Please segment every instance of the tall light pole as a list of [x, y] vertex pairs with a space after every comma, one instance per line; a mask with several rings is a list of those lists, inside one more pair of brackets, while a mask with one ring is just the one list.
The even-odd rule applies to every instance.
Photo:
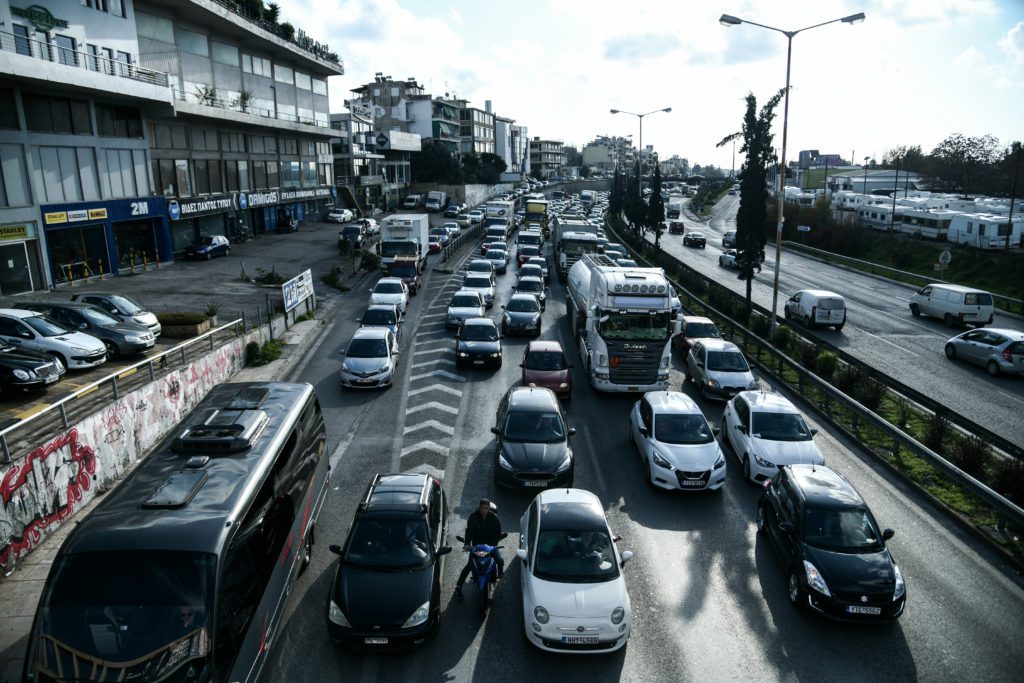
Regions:
[[788, 98], [790, 86], [792, 40], [798, 33], [837, 22], [852, 24], [866, 19], [863, 12], [792, 31], [788, 31], [723, 14], [719, 21], [723, 26], [730, 27], [745, 23], [781, 33], [787, 38], [787, 56], [784, 104], [783, 135], [778, 192], [778, 211], [776, 240], [772, 311], [770, 336], [773, 340], [778, 322], [776, 314], [779, 285], [779, 269], [781, 250], [782, 233], [784, 221], [784, 194], [786, 151], [788, 128]]
[[644, 117], [654, 113], [664, 112], [669, 113], [673, 108], [667, 107], [640, 114], [617, 109], [610, 109], [610, 114], [616, 114], [621, 113], [636, 116], [639, 120], [638, 164], [637, 166], [638, 172], [638, 196], [642, 201], [642, 157], [643, 153], [642, 138], [642, 123]]
[[864, 163], [864, 170], [863, 183], [862, 194], [867, 195], [866, 188], [866, 183], [868, 166], [871, 159], [868, 155], [863, 159]]

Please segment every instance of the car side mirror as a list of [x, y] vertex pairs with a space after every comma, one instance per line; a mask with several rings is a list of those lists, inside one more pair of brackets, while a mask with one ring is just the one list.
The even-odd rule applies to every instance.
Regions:
[[696, 362], [696, 366], [702, 368], [704, 367], [704, 362], [700, 360], [697, 360]]
[[748, 429], [747, 426], [741, 424], [736, 426], [736, 429], [742, 433], [744, 433], [744, 434], [748, 433]]
[[577, 430], [574, 428], [569, 428], [567, 431], [568, 436], [570, 436], [570, 437], [575, 435]]
[[342, 549], [340, 545], [336, 544], [332, 544], [328, 547], [331, 552], [336, 554], [340, 556], [342, 553]]
[[34, 337], [32, 333], [28, 331], [23, 331], [19, 333], [19, 336], [26, 339], [34, 339]]
[[794, 527], [793, 523], [784, 521], [778, 524], [778, 528], [782, 531], [788, 533], [792, 533], [795, 527]]
[[712, 430], [714, 436], [717, 437], [719, 436], [721, 432], [721, 428], [719, 427], [713, 427]]
[[456, 539], [464, 544], [466, 543], [465, 539], [461, 536], [455, 536]]
[[452, 546], [443, 546], [436, 551], [436, 556], [442, 556], [448, 554], [452, 552]]
[[89, 328], [89, 324], [85, 322], [83, 322], [78, 324], [78, 328], [84, 330]]
[[499, 434], [499, 429], [496, 427], [491, 427], [490, 429], [491, 433], [495, 434]]
[[506, 532], [502, 532], [499, 536], [499, 540], [501, 540], [507, 538], [509, 534]]
[[343, 356], [342, 357], [346, 356], [346, 353], [347, 349], [344, 349], [339, 351], [339, 356]]
[[644, 426], [640, 426], [639, 428], [639, 432], [644, 436], [649, 436], [649, 430], [645, 427]]
[[519, 559], [525, 563], [528, 561], [528, 551], [525, 549], [516, 549], [516, 555]]
[[634, 552], [626, 550], [628, 551], [623, 551], [620, 555], [620, 568], [624, 566], [627, 561], [631, 560], [634, 556]]
[[811, 435], [814, 436], [818, 433], [818, 430], [815, 428], [811, 428], [810, 431]]
[[895, 531], [890, 528], [883, 529], [882, 538], [885, 542], [889, 540], [895, 535]]

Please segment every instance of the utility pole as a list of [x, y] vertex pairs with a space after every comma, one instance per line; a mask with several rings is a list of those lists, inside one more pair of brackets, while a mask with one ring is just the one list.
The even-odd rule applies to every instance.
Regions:
[[1013, 212], [1017, 185], [1017, 181], [1020, 164], [1022, 146], [1017, 146], [1014, 162], [1014, 169], [1011, 192], [1008, 221], [1008, 228], [1006, 238], [1005, 249], [1009, 251], [1010, 245], [1011, 235], [1013, 231]]

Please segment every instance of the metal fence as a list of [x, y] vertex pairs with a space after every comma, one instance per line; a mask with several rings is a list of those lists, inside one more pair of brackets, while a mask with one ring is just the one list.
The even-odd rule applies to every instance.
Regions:
[[33, 442], [38, 442], [41, 434], [47, 434], [68, 428], [72, 424], [96, 411], [98, 407], [179, 368], [186, 366], [199, 357], [237, 338], [246, 331], [241, 319], [236, 319], [166, 350], [110, 374], [81, 388], [32, 415], [0, 431], [0, 456], [4, 465], [23, 455]]

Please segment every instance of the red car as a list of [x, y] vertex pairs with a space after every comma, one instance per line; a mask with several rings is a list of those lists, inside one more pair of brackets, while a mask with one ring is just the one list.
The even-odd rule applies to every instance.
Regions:
[[522, 383], [526, 386], [535, 386], [551, 389], [561, 400], [567, 400], [571, 397], [572, 379], [570, 370], [572, 366], [568, 361], [559, 342], [546, 340], [537, 340], [529, 343], [522, 362]]
[[434, 236], [430, 236], [428, 243], [428, 254], [435, 254], [440, 253], [442, 246], [439, 237]]
[[668, 230], [669, 234], [685, 234], [685, 224], [681, 221], [670, 221], [668, 226]]
[[681, 332], [672, 338], [672, 347], [687, 355], [696, 341], [711, 339], [721, 339], [722, 335], [713, 321], [705, 317], [693, 316], [682, 316]]

